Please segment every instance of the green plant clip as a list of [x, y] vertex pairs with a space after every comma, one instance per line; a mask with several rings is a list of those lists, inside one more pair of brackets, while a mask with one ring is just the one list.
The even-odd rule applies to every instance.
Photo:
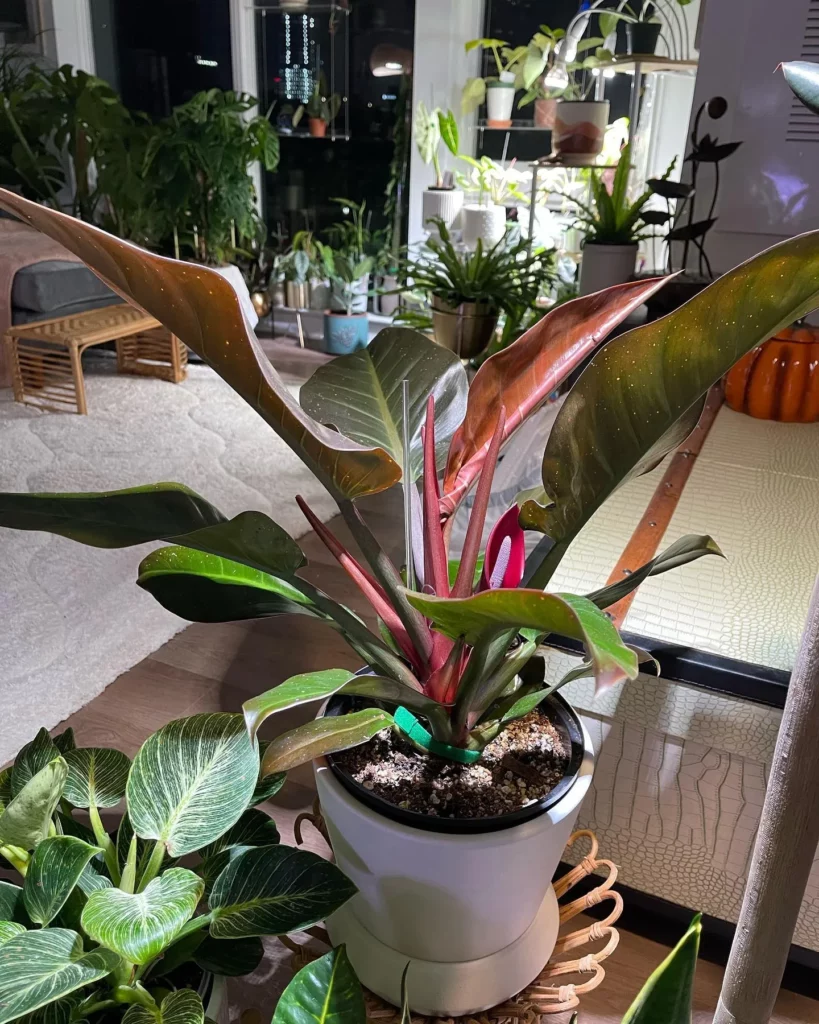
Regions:
[[463, 764], [471, 764], [477, 761], [481, 755], [481, 750], [468, 750], [435, 740], [429, 732], [420, 722], [413, 713], [399, 705], [394, 714], [394, 722], [408, 737], [412, 741], [434, 755]]

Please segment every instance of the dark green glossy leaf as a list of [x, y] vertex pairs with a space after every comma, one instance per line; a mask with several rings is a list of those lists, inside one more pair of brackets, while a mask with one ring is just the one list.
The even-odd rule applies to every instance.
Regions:
[[182, 546], [192, 548], [238, 562], [264, 572], [292, 574], [305, 564], [303, 552], [297, 543], [284, 529], [263, 513], [256, 511], [246, 511], [228, 521], [180, 536], [164, 538]]
[[0, 1024], [15, 1020], [78, 989], [106, 977], [120, 963], [120, 957], [106, 949], [95, 949], [85, 953], [80, 935], [68, 929], [50, 928], [24, 932], [11, 939], [0, 948]]
[[67, 752], [65, 759], [69, 769], [63, 796], [75, 807], [88, 808], [92, 803], [98, 807], [113, 807], [124, 797], [131, 762], [125, 754], [113, 748], [78, 748]]
[[151, 968], [152, 975], [159, 977], [170, 974], [183, 964], [192, 960], [197, 950], [206, 938], [206, 932], [202, 930], [195, 930], [183, 935], [172, 943], [162, 954], [155, 966]]
[[663, 573], [707, 555], [724, 556], [720, 548], [709, 535], [686, 535], [675, 542], [657, 556], [622, 579], [586, 595], [597, 607], [604, 609], [615, 603], [638, 587], [646, 578]]
[[444, 706], [415, 689], [396, 680], [378, 676], [362, 675], [354, 677], [341, 688], [341, 693], [371, 698], [395, 707], [401, 705], [423, 716], [438, 728], [445, 728], [448, 721], [448, 712]]
[[204, 860], [233, 847], [255, 847], [277, 845], [280, 840], [279, 833], [272, 818], [259, 809], [251, 808], [243, 813], [237, 822], [213, 843], [202, 849], [199, 853]]
[[285, 771], [324, 755], [357, 746], [371, 738], [383, 729], [393, 725], [392, 715], [378, 709], [366, 709], [335, 717], [323, 717], [276, 737], [267, 748], [262, 764], [263, 774]]
[[233, 977], [252, 973], [259, 965], [264, 955], [264, 948], [260, 938], [254, 936], [233, 940], [217, 939], [206, 936], [203, 943], [199, 946], [193, 958], [198, 966], [217, 975]]
[[253, 807], [271, 798], [279, 792], [286, 780], [286, 773], [282, 772], [264, 777], [261, 774], [261, 760], [270, 741], [259, 742], [260, 751], [260, 768], [259, 777], [257, 784], [250, 802]]
[[40, 771], [56, 758], [60, 756], [60, 751], [54, 743], [46, 729], [41, 728], [32, 741], [22, 747], [18, 753], [11, 771], [11, 795], [17, 795], [27, 783]]
[[330, 669], [302, 674], [291, 677], [270, 690], [245, 702], [242, 706], [246, 725], [251, 738], [255, 738], [260, 726], [269, 716], [282, 710], [306, 703], [325, 699], [337, 691], [353, 677], [353, 673], [342, 669]]
[[0, 771], [0, 810], [2, 810], [12, 798], [11, 778], [12, 770], [12, 765]]
[[76, 749], [76, 742], [73, 728], [69, 727], [57, 736], [53, 737], [53, 741], [58, 750], [64, 756], [70, 750]]
[[542, 531], [556, 542], [532, 578], [531, 586], [545, 587], [571, 540], [617, 486], [639, 471], [649, 451], [655, 460], [672, 449], [677, 438], [669, 431], [688, 412], [741, 356], [819, 304], [819, 233], [815, 231], [784, 241], [728, 272], [670, 315], [617, 337], [597, 353], [570, 392], [557, 417], [548, 440], [543, 461], [543, 484], [555, 507], [546, 509], [527, 501], [521, 511], [521, 526]]
[[340, 357], [318, 368], [301, 389], [299, 397], [302, 408], [320, 422], [334, 425], [345, 435], [364, 444], [378, 446], [387, 451], [398, 465], [403, 466], [402, 425], [402, 380], [409, 380], [409, 420], [412, 479], [416, 480], [422, 471], [423, 455], [420, 435], [429, 396], [435, 397], [436, 452], [439, 469], [445, 462], [450, 440], [465, 415], [468, 389], [467, 377], [461, 362], [453, 352], [434, 343], [418, 332], [401, 326], [382, 329], [368, 347]]
[[24, 919], [23, 891], [21, 887], [0, 878], [0, 920], [7, 920], [16, 921]]
[[0, 843], [20, 847], [25, 850], [32, 850], [47, 836], [50, 822], [63, 790], [67, 772], [66, 762], [60, 756], [48, 764], [25, 784], [0, 815]]
[[322, 920], [348, 900], [357, 890], [335, 865], [309, 852], [284, 846], [272, 846], [248, 850], [230, 862], [216, 881], [209, 899], [209, 906], [212, 912], [211, 936], [221, 939], [283, 934], [304, 929]]
[[171, 857], [179, 857], [202, 848], [217, 839], [237, 821], [248, 805], [258, 777], [258, 755], [256, 745], [250, 742], [241, 716], [223, 713], [197, 715], [173, 721], [148, 738], [135, 757], [129, 777], [127, 791], [128, 814], [135, 832], [143, 838], [163, 841]]
[[692, 1017], [692, 1006], [693, 988], [701, 930], [701, 918], [698, 914], [681, 940], [659, 967], [651, 975], [623, 1018], [622, 1024], [690, 1024]]
[[91, 894], [82, 913], [82, 927], [88, 936], [105, 947], [113, 950], [132, 963], [144, 964], [160, 954], [176, 937], [181, 929], [193, 915], [204, 891], [204, 883], [194, 872], [184, 868], [171, 868], [152, 880], [141, 893], [127, 893], [117, 888], [103, 889]]
[[204, 1024], [205, 1020], [204, 1006], [199, 995], [191, 989], [180, 989], [165, 996], [157, 1011], [138, 1004], [129, 1007], [122, 1019], [123, 1024]]
[[231, 560], [190, 548], [174, 546], [161, 548], [148, 555], [140, 564], [137, 582], [168, 610], [191, 621], [218, 622], [254, 618], [287, 613], [317, 614], [311, 601], [292, 585], [261, 571]]
[[367, 1017], [362, 990], [347, 956], [345, 946], [341, 945], [301, 969], [288, 985], [278, 1002], [271, 1024], [366, 1024]]
[[552, 632], [582, 641], [593, 662], [598, 690], [605, 689], [626, 678], [634, 678], [637, 674], [637, 658], [624, 645], [611, 621], [589, 599], [568, 594], [553, 594], [520, 588], [488, 591], [463, 599], [449, 599], [407, 592], [409, 602], [434, 622], [436, 629], [453, 639], [463, 635], [468, 643], [477, 642], [487, 630], [519, 629], [526, 626], [546, 635]]
[[194, 868], [205, 884], [205, 894], [208, 898], [218, 877], [229, 863], [246, 851], [254, 848], [247, 846], [235, 846], [203, 860]]
[[37, 847], [29, 865], [24, 884], [23, 897], [27, 913], [32, 922], [42, 925], [48, 925], [60, 910], [79, 880], [86, 866], [93, 856], [101, 852], [99, 848], [71, 836], [55, 836], [44, 839]]
[[781, 67], [787, 82], [792, 91], [803, 104], [815, 114], [819, 114], [819, 64], [805, 61], [784, 62]]

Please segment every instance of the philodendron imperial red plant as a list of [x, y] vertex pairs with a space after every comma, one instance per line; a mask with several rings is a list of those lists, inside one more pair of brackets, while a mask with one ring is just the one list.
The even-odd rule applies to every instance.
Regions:
[[[294, 677], [247, 703], [244, 714], [252, 737], [263, 720], [277, 711], [339, 692], [361, 698], [349, 714], [325, 717], [276, 738], [265, 751], [264, 772], [280, 772], [317, 756], [360, 744], [395, 722], [426, 748], [459, 761], [473, 758], [507, 726], [533, 709], [553, 688], [521, 681], [521, 671], [549, 633], [581, 641], [587, 660], [574, 673], [594, 675], [599, 690], [637, 675], [639, 654], [625, 645], [603, 610], [650, 576], [719, 550], [709, 537], [686, 536], [621, 582], [583, 596], [545, 591], [572, 539], [617, 486], [655, 465], [684, 439], [697, 423], [708, 389], [746, 352], [816, 306], [819, 299], [819, 231], [783, 242], [724, 275], [676, 312], [602, 344], [608, 334], [662, 285], [662, 279], [629, 283], [569, 302], [552, 311], [511, 346], [486, 361], [469, 385], [462, 363], [451, 353], [408, 329], [385, 329], [369, 347], [319, 368], [295, 401], [264, 355], [229, 284], [209, 269], [157, 256], [66, 216], [0, 191], [0, 206], [63, 243], [121, 295], [156, 317], [211, 365], [299, 455], [332, 494], [360, 550], [350, 553], [298, 497], [309, 523], [369, 601], [380, 622], [379, 634], [299, 574], [305, 560], [299, 545], [269, 517], [250, 510], [231, 519], [180, 483], [162, 483], [98, 494], [5, 494], [0, 497], [0, 526], [56, 533], [93, 546], [118, 547], [153, 541], [170, 542], [143, 559], [137, 582], [172, 612], [194, 621], [221, 621], [289, 613], [307, 614], [339, 631], [374, 674], [362, 676], [335, 669]], [[564, 402], [544, 449], [542, 498], [511, 507], [494, 525], [484, 552], [481, 543], [493, 474], [504, 444], [557, 386], [591, 353], [593, 357]], [[404, 478], [408, 534], [406, 566], [393, 564], [367, 525], [355, 501], [398, 484]], [[459, 563], [451, 569], [447, 541], [453, 516], [474, 485], [474, 502]], [[525, 563], [523, 530], [537, 530], [545, 537]]]

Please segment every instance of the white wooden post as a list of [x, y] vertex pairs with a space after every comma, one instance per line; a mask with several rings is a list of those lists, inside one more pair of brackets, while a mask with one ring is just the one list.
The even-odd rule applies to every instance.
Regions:
[[766, 1024], [770, 1020], [783, 974], [800, 907], [819, 840], [819, 644], [819, 577], [814, 588], [798, 656], [792, 673], [743, 902], [713, 1024]]

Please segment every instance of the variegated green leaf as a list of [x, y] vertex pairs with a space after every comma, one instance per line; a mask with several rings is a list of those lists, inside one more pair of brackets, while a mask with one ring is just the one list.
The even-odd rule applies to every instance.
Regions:
[[271, 715], [279, 711], [306, 703], [325, 699], [337, 691], [355, 675], [348, 670], [340, 669], [330, 669], [305, 673], [291, 677], [273, 688], [247, 701], [242, 705], [246, 726], [251, 737], [255, 737], [261, 724]]
[[124, 753], [112, 748], [80, 748], [66, 752], [65, 759], [69, 769], [63, 796], [74, 806], [86, 808], [93, 804], [97, 807], [113, 807], [124, 797], [131, 762]]
[[101, 850], [77, 838], [63, 835], [46, 838], [37, 846], [27, 871], [23, 893], [24, 902], [28, 915], [33, 922], [43, 925], [49, 924], [57, 914], [78, 882], [87, 864]]
[[231, 940], [217, 939], [207, 936], [195, 952], [193, 959], [199, 967], [214, 974], [230, 977], [236, 977], [249, 974], [257, 968], [264, 956], [264, 948], [260, 937], [249, 937]]
[[0, 843], [20, 847], [26, 850], [32, 850], [47, 836], [50, 821], [62, 793], [67, 773], [66, 761], [58, 756], [28, 781], [0, 815]]
[[12, 767], [10, 766], [0, 771], [0, 812], [8, 803], [12, 799], [11, 782]]
[[22, 888], [10, 882], [0, 879], [0, 920], [6, 920], [15, 921], [20, 920], [20, 914], [24, 913], [22, 895]]
[[219, 713], [196, 715], [169, 723], [146, 741], [134, 759], [127, 785], [128, 814], [136, 834], [144, 838], [163, 841], [171, 857], [179, 857], [202, 848], [215, 840], [236, 822], [247, 807], [255, 789], [259, 768], [257, 744], [250, 742], [241, 715]]
[[73, 728], [69, 727], [53, 738], [53, 742], [59, 751], [64, 756], [70, 750], [76, 749], [76, 742]]
[[248, 850], [232, 860], [217, 878], [209, 899], [209, 906], [212, 912], [211, 936], [221, 939], [283, 934], [303, 929], [321, 920], [344, 904], [358, 890], [335, 865], [309, 852], [284, 846], [273, 846]]
[[204, 1008], [200, 996], [191, 989], [181, 989], [167, 995], [162, 1001], [157, 1012], [140, 1005], [133, 1005], [128, 1008], [122, 1020], [122, 1024], [204, 1024], [205, 1019]]
[[15, 936], [27, 930], [24, 925], [12, 921], [4, 920], [0, 920], [0, 947]]
[[78, 989], [104, 978], [119, 964], [120, 959], [112, 950], [96, 949], [84, 952], [81, 935], [68, 929], [49, 928], [25, 932], [16, 936], [0, 947], [0, 1024], [15, 1020]]
[[22, 790], [23, 786], [52, 761], [60, 755], [60, 751], [54, 743], [46, 729], [41, 728], [32, 741], [22, 747], [18, 753], [11, 771], [11, 795], [15, 796]]
[[365, 1003], [360, 985], [347, 955], [345, 947], [341, 945], [301, 969], [287, 986], [277, 1005], [272, 1024], [366, 1024]]
[[243, 813], [240, 819], [216, 841], [200, 851], [201, 858], [205, 859], [237, 846], [259, 847], [264, 846], [277, 845], [280, 841], [280, 836], [274, 821], [267, 814], [257, 809], [251, 808]]
[[359, 711], [333, 717], [325, 716], [277, 736], [267, 747], [262, 764], [262, 774], [276, 773], [286, 771], [324, 755], [362, 744], [384, 729], [392, 726], [394, 722], [392, 715], [378, 708], [366, 708]]
[[82, 927], [93, 940], [118, 953], [132, 963], [143, 964], [160, 954], [176, 937], [183, 926], [193, 915], [204, 891], [204, 883], [194, 872], [184, 868], [172, 868], [150, 882], [142, 892], [131, 894], [115, 888], [97, 891], [90, 895], [82, 914]]

